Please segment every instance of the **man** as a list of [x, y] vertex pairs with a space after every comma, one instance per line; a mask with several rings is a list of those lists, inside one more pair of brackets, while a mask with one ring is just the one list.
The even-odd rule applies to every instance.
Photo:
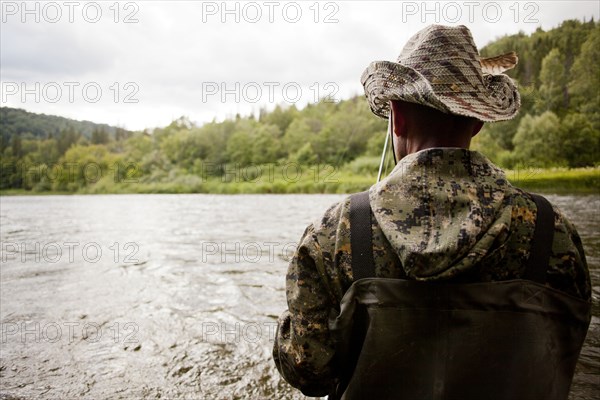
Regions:
[[[548, 342], [536, 350], [537, 316], [552, 320], [541, 310], [555, 300], [542, 299], [536, 305], [535, 315], [516, 331], [502, 332], [505, 327], [496, 313], [484, 323], [473, 310], [466, 313], [468, 322], [456, 345], [460, 352], [461, 341], [470, 359], [465, 361], [449, 346], [455, 326], [427, 337], [428, 319], [421, 321], [423, 328], [411, 339], [404, 330], [406, 321], [394, 325], [394, 333], [385, 327], [387, 320], [393, 325], [405, 308], [397, 306], [380, 318], [368, 305], [385, 303], [372, 285], [367, 299], [356, 297], [355, 284], [371, 284], [355, 275], [352, 235], [372, 235], [373, 276], [377, 278], [400, 278], [413, 284], [406, 286], [406, 293], [412, 293], [418, 282], [427, 282], [427, 287], [418, 286], [418, 290], [436, 297], [448, 286], [434, 286], [440, 283], [498, 282], [524, 278], [532, 246], [541, 209], [531, 195], [509, 184], [503, 172], [478, 152], [468, 150], [472, 137], [478, 133], [484, 122], [507, 120], [515, 116], [520, 105], [519, 93], [507, 75], [483, 73], [482, 68], [501, 72], [516, 61], [514, 56], [481, 61], [469, 30], [465, 26], [449, 27], [433, 25], [419, 32], [410, 39], [396, 62], [372, 62], [361, 78], [371, 110], [380, 117], [390, 118], [395, 155], [400, 161], [388, 177], [370, 188], [368, 200], [371, 211], [370, 232], [361, 232], [351, 224], [351, 197], [332, 206], [319, 221], [308, 226], [288, 270], [286, 291], [289, 309], [280, 318], [273, 354], [278, 369], [287, 381], [307, 395], [352, 398], [452, 398], [452, 393], [463, 393], [449, 382], [456, 377], [452, 362], [469, 366], [469, 374], [477, 374], [477, 363], [491, 365], [502, 374], [515, 364], [508, 352], [493, 355], [496, 359], [481, 360], [476, 357], [510, 336], [509, 344], [524, 339], [524, 350], [512, 357], [527, 357], [527, 347], [542, 355], [553, 352], [549, 347], [561, 347], [561, 343]], [[582, 322], [571, 363], [557, 398], [567, 392], [575, 362], [589, 323], [590, 279], [580, 239], [576, 231], [556, 207], [550, 209], [549, 226], [555, 230], [551, 242], [541, 244], [550, 259], [544, 265], [542, 285], [522, 285], [532, 291], [530, 296], [517, 295], [515, 302], [527, 308], [529, 299], [547, 295], [541, 288], [553, 288], [561, 292], [558, 303], [574, 301], [572, 309]], [[362, 301], [369, 315], [353, 325], [364, 328], [358, 340], [354, 330], [350, 338], [352, 357], [344, 353], [339, 333], [340, 322]], [[403, 362], [402, 353], [426, 373], [413, 373], [394, 364]], [[442, 335], [444, 350], [437, 348], [419, 358], [418, 354]], [[390, 365], [377, 364], [386, 356], [386, 348], [374, 353], [378, 343], [390, 343]], [[431, 316], [437, 321], [463, 314], [453, 309], [440, 317], [433, 309]], [[510, 386], [528, 373], [521, 371], [511, 378], [508, 370], [504, 387]], [[511, 388], [494, 398], [525, 398]], [[481, 328], [497, 321], [501, 335], [489, 342], [494, 329]], [[477, 381], [488, 379], [488, 389], [504, 378], [481, 375]], [[419, 382], [428, 394], [417, 395], [409, 388]], [[509, 303], [505, 315], [526, 315]], [[408, 298], [409, 305], [424, 303], [430, 298]], [[416, 348], [409, 345], [418, 337], [427, 336]], [[477, 389], [464, 397], [478, 398]], [[466, 379], [458, 385], [479, 384]], [[531, 385], [544, 386], [532, 380]]]

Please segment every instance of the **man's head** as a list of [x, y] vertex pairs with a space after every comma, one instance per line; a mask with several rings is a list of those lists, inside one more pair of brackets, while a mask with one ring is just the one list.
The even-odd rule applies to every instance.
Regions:
[[[481, 59], [470, 32], [465, 26], [450, 27], [438, 25], [432, 25], [415, 34], [406, 44], [396, 62], [382, 61], [372, 62], [362, 75], [361, 79], [371, 110], [382, 118], [389, 118], [391, 103], [396, 110], [397, 118], [393, 123], [401, 146], [410, 144], [419, 132], [421, 142], [452, 143], [464, 143], [459, 147], [468, 147], [471, 138], [481, 127], [481, 122], [491, 122], [511, 119], [516, 115], [520, 106], [520, 96], [512, 79], [501, 73], [517, 64], [516, 54], [510, 53], [488, 59]], [[402, 126], [409, 129], [402, 135]]]
[[391, 102], [392, 131], [396, 158], [400, 159], [407, 155], [424, 149], [436, 147], [457, 147], [469, 149], [471, 138], [477, 134], [483, 126], [483, 122], [471, 117], [467, 117], [442, 112], [435, 109], [418, 104], [395, 100]]

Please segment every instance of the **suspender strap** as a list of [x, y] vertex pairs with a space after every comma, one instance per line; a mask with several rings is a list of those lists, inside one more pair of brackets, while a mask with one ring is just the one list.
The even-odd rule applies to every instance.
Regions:
[[553, 242], [554, 232], [554, 214], [552, 206], [545, 198], [539, 195], [530, 193], [537, 206], [537, 213], [534, 233], [533, 235], [530, 253], [526, 266], [523, 279], [531, 280], [542, 284], [546, 284], [546, 273], [548, 266]]
[[350, 228], [351, 250], [352, 269], [354, 282], [362, 278], [375, 277], [375, 268], [373, 256], [372, 236], [371, 215], [371, 210], [369, 200], [369, 190], [360, 193], [352, 194], [350, 202]]

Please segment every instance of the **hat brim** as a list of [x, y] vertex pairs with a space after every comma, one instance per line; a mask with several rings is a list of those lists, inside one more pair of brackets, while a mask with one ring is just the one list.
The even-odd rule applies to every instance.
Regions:
[[361, 79], [372, 112], [378, 116], [387, 119], [389, 115], [389, 100], [400, 100], [420, 104], [434, 108], [446, 113], [450, 113], [474, 118], [486, 122], [492, 122], [512, 119], [518, 112], [520, 105], [520, 98], [518, 90], [511, 78], [506, 75], [484, 75], [484, 86], [477, 88], [470, 85], [462, 85], [443, 83], [432, 84], [420, 73], [412, 68], [397, 63], [386, 61], [376, 61], [371, 63], [363, 73]]

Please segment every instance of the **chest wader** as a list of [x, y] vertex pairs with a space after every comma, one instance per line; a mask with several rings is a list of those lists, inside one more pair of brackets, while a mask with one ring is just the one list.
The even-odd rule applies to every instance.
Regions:
[[352, 266], [355, 281], [343, 297], [339, 316], [329, 322], [332, 335], [337, 341], [341, 379], [330, 399], [399, 399], [422, 400], [434, 399], [479, 400], [540, 400], [567, 399], [576, 364], [591, 318], [591, 303], [544, 286], [554, 228], [554, 216], [551, 205], [541, 196], [534, 196], [538, 210], [531, 252], [523, 279], [480, 283], [433, 283], [375, 277], [372, 252], [371, 215], [367, 191], [352, 197], [350, 210]]

